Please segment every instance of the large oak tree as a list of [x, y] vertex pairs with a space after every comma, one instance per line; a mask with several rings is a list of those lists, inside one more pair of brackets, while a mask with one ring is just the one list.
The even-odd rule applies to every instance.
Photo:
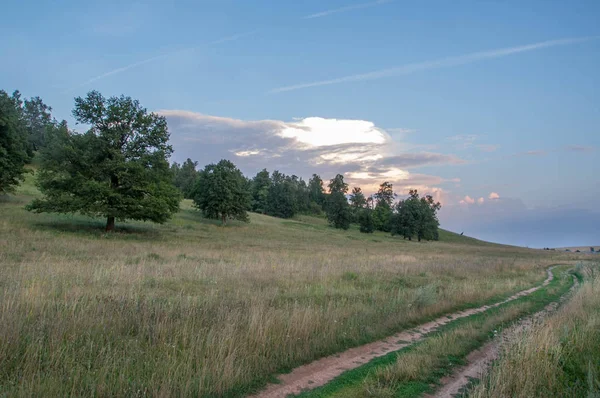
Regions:
[[28, 207], [30, 211], [41, 212], [74, 213], [106, 217], [106, 231], [113, 231], [116, 220], [132, 219], [163, 223], [179, 208], [180, 194], [172, 183], [172, 177], [167, 160], [173, 149], [168, 143], [169, 135], [166, 119], [154, 113], [150, 113], [135, 100], [124, 96], [106, 99], [98, 91], [92, 91], [84, 98], [76, 98], [73, 114], [78, 122], [90, 126], [89, 130], [84, 134], [73, 133], [64, 128], [56, 130], [46, 147], [41, 152], [41, 167], [38, 178], [38, 187], [45, 197], [33, 201]]

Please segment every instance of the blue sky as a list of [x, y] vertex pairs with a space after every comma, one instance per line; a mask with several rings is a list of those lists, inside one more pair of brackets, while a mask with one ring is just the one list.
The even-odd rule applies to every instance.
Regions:
[[264, 167], [309, 177], [314, 171], [327, 178], [342, 172], [351, 183], [370, 190], [385, 180], [391, 180], [400, 194], [411, 187], [434, 194], [445, 205], [441, 213], [442, 226], [486, 239], [531, 246], [555, 246], [600, 244], [600, 217], [595, 200], [600, 193], [599, 167], [600, 163], [600, 1], [435, 1], [413, 2], [397, 0], [266, 1], [262, 0], [42, 2], [9, 0], [3, 7], [3, 23], [0, 27], [0, 88], [10, 91], [18, 88], [26, 97], [38, 95], [54, 108], [54, 115], [76, 128], [71, 113], [74, 98], [96, 88], [106, 96], [125, 94], [140, 100], [143, 105], [168, 117], [177, 162], [191, 156], [202, 165], [228, 157], [250, 175]]

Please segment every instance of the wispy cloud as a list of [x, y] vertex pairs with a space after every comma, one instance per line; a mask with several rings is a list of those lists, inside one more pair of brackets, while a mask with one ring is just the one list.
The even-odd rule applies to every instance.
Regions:
[[577, 145], [569, 145], [565, 147], [565, 150], [572, 152], [591, 152], [595, 150], [595, 147], [591, 146]]
[[319, 18], [335, 14], [353, 10], [368, 8], [388, 3], [392, 2], [394, 0], [379, 0], [370, 2], [351, 5], [346, 6], [334, 9], [332, 9], [316, 13], [305, 16], [303, 19], [310, 19]]
[[209, 46], [223, 43], [237, 40], [244, 37], [254, 34], [256, 30], [252, 31], [246, 32], [217, 39], [213, 41], [200, 45], [192, 47], [189, 47], [155, 56], [121, 67], [112, 70], [91, 78], [88, 80], [62, 91], [62, 93], [65, 93], [92, 83], [107, 77], [112, 76], [157, 60], [171, 57], [181, 53], [190, 52], [205, 46]]
[[277, 93], [313, 87], [368, 80], [378, 79], [388, 77], [408, 74], [420, 71], [457, 66], [488, 59], [499, 58], [512, 55], [557, 46], [573, 44], [579, 43], [600, 38], [600, 36], [594, 36], [592, 37], [568, 38], [541, 42], [525, 45], [491, 50], [478, 52], [457, 56], [453, 56], [425, 62], [407, 64], [402, 66], [374, 71], [366, 73], [345, 76], [337, 78], [293, 85], [285, 86], [273, 89], [269, 93]]

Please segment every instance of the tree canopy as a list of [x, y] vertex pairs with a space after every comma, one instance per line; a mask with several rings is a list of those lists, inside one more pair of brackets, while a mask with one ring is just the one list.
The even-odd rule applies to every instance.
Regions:
[[182, 193], [184, 198], [188, 199], [192, 199], [195, 186], [199, 174], [195, 167], [199, 166], [197, 161], [192, 161], [189, 157], [183, 164], [173, 163], [171, 166], [171, 170], [173, 174], [173, 183]]
[[328, 186], [330, 192], [327, 198], [326, 212], [329, 223], [336, 228], [343, 229], [348, 229], [352, 220], [352, 216], [346, 195], [348, 188], [348, 184], [345, 183], [343, 175], [339, 174], [330, 181]]
[[225, 160], [221, 160], [218, 164], [208, 164], [204, 169], [200, 171], [194, 192], [193, 199], [195, 206], [200, 209], [207, 218], [220, 219], [224, 226], [229, 218], [247, 222], [248, 220], [247, 210], [250, 205], [250, 196], [246, 184], [246, 180], [242, 173], [231, 161]]
[[47, 145], [41, 152], [41, 166], [37, 183], [44, 197], [33, 201], [27, 209], [38, 212], [78, 213], [93, 216], [107, 217], [106, 231], [114, 230], [115, 220], [133, 219], [163, 223], [179, 208], [180, 194], [172, 184], [172, 177], [167, 159], [173, 151], [168, 143], [169, 135], [165, 118], [156, 114], [147, 112], [138, 101], [126, 96], [105, 98], [98, 91], [92, 91], [84, 98], [76, 98], [73, 114], [78, 122], [91, 126], [85, 134], [79, 134], [69, 131], [64, 124], [54, 132]]
[[441, 207], [440, 202], [435, 202], [432, 196], [428, 195], [420, 198], [417, 190], [410, 190], [408, 198], [399, 202], [395, 207], [395, 211], [390, 221], [391, 227], [391, 231], [393, 235], [401, 235], [406, 239], [412, 240], [412, 237], [416, 236], [419, 242], [423, 239], [432, 240], [437, 240], [439, 236], [438, 232], [439, 222], [437, 216], [437, 212]]
[[30, 159], [27, 151], [28, 145], [27, 130], [22, 118], [20, 95], [16, 91], [11, 97], [4, 91], [0, 89], [0, 193], [5, 193], [12, 192], [14, 189], [23, 178], [25, 171], [25, 165]]

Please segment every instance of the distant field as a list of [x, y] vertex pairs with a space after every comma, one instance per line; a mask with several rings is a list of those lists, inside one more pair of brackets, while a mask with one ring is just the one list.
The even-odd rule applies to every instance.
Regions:
[[478, 305], [532, 286], [545, 278], [545, 266], [575, 257], [569, 254], [495, 245], [441, 230], [439, 242], [409, 242], [383, 233], [361, 234], [356, 227], [346, 231], [331, 229], [324, 219], [302, 216], [290, 221], [252, 214], [250, 224], [232, 222], [225, 227], [204, 218], [186, 201], [174, 219], [167, 224], [117, 223], [120, 232], [106, 236], [103, 232], [104, 221], [77, 216], [29, 214], [22, 207], [38, 194], [30, 178], [16, 196], [4, 197], [0, 204], [0, 396], [223, 396], [240, 396], [265, 384], [274, 374], [346, 348], [369, 342], [455, 309]]

